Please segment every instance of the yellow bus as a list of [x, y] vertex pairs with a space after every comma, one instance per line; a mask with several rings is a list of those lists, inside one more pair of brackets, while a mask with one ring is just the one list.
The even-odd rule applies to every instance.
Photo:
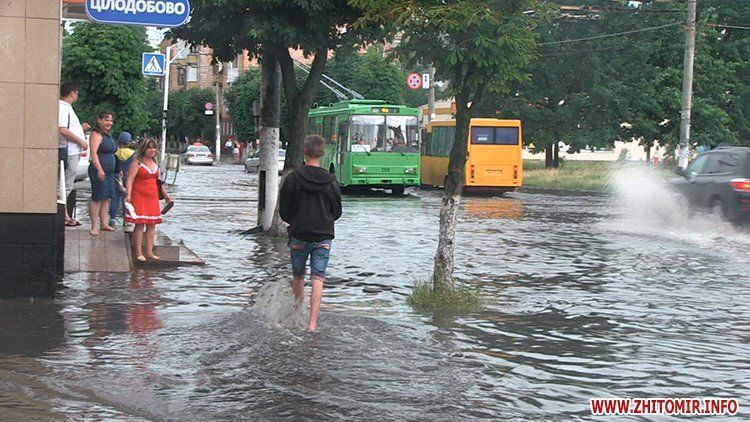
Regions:
[[[475, 118], [470, 121], [469, 135], [467, 141], [468, 159], [465, 172], [465, 187], [470, 188], [489, 188], [507, 191], [515, 190], [522, 185], [522, 126], [520, 120], [510, 120], [486, 118]], [[455, 119], [444, 121], [433, 121], [428, 124], [422, 146], [421, 161], [421, 184], [436, 187], [444, 186], [448, 171], [449, 157], [455, 137]]]

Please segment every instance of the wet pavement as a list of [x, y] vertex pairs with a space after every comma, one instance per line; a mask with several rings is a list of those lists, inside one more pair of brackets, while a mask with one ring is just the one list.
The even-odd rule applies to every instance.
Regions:
[[183, 239], [208, 265], [124, 274], [68, 274], [56, 300], [0, 300], [0, 419], [221, 420], [264, 420], [269, 419], [334, 420], [572, 419], [589, 417], [589, 397], [737, 397], [744, 417], [743, 398], [750, 397], [750, 314], [747, 253], [750, 234], [699, 215], [687, 216], [669, 194], [639, 172], [620, 175], [613, 196], [537, 191], [510, 194], [507, 198], [465, 198], [457, 236], [456, 274], [485, 293], [487, 307], [471, 315], [419, 314], [405, 303], [413, 283], [428, 276], [436, 243], [440, 192], [411, 190], [398, 199], [385, 194], [346, 197], [333, 251], [318, 333], [311, 335], [286, 319], [282, 304], [289, 300], [287, 251], [283, 240], [239, 235], [256, 224], [256, 176], [243, 173], [242, 166], [185, 167], [171, 191], [177, 203], [160, 229], [173, 239]]

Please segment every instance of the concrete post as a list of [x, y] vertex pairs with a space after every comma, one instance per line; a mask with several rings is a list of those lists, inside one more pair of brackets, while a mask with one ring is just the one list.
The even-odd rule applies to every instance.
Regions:
[[693, 74], [695, 51], [696, 23], [696, 18], [697, 0], [687, 0], [687, 14], [685, 44], [682, 94], [681, 118], [680, 129], [679, 166], [684, 169], [688, 164], [690, 141], [691, 109], [692, 97]]

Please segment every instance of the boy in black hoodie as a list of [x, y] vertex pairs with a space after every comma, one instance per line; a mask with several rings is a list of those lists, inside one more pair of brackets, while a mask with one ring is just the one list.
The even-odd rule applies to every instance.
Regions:
[[310, 302], [311, 306], [308, 332], [316, 331], [317, 322], [331, 246], [334, 235], [334, 221], [340, 217], [342, 212], [340, 191], [334, 175], [320, 167], [320, 160], [324, 155], [325, 140], [320, 135], [311, 135], [305, 138], [304, 147], [305, 165], [287, 176], [281, 188], [280, 203], [280, 217], [290, 225], [288, 231], [290, 236], [289, 245], [291, 257], [293, 276], [292, 288], [297, 304], [301, 305], [304, 299], [304, 280], [307, 258], [310, 257], [312, 291]]

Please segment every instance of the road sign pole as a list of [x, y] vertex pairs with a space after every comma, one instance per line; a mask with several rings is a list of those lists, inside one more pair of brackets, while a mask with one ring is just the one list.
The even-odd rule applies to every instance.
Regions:
[[171, 67], [170, 54], [172, 46], [170, 44], [166, 49], [164, 76], [164, 88], [163, 105], [162, 126], [161, 145], [160, 162], [164, 168], [166, 149], [166, 140], [167, 132], [166, 123], [168, 108], [169, 83], [170, 67]]

